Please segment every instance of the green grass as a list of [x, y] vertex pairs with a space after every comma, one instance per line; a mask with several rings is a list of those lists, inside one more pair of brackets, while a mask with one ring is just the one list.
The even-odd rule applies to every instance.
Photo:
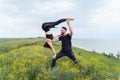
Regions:
[[[88, 51], [75, 47], [73, 47], [73, 51], [76, 57], [79, 61], [79, 63], [78, 65], [72, 62], [68, 57], [64, 57], [58, 60], [55, 68], [52, 71], [50, 66], [51, 64], [52, 52], [48, 49], [45, 48], [41, 45], [43, 45], [45, 40], [44, 38], [40, 38], [30, 39], [24, 38], [26, 39], [0, 39], [0, 47], [1, 45], [0, 51], [1, 55], [0, 56], [0, 80], [119, 80], [120, 78], [120, 59], [118, 59], [114, 57], [109, 57], [102, 55], [98, 53]], [[60, 43], [54, 43], [54, 46], [56, 50], [56, 52], [59, 52], [61, 48], [61, 47]], [[32, 44], [35, 42], [37, 42], [37, 44]], [[30, 45], [25, 45], [25, 44], [29, 44]]]
[[0, 41], [0, 54], [6, 53], [7, 52], [22, 45], [36, 42], [41, 41], [39, 39], [41, 38], [1, 38]]

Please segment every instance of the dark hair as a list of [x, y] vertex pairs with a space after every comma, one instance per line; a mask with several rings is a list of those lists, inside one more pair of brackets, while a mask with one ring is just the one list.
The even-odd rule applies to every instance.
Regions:
[[67, 28], [65, 27], [61, 27], [64, 29], [67, 31]]

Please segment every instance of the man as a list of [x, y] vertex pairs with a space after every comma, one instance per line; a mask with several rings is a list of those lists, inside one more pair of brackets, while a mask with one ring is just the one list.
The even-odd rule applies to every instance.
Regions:
[[62, 48], [60, 52], [56, 55], [56, 58], [52, 59], [52, 68], [54, 68], [56, 64], [56, 60], [64, 56], [66, 56], [73, 60], [74, 63], [77, 63], [78, 62], [74, 55], [72, 51], [72, 45], [71, 40], [73, 33], [72, 26], [71, 28], [70, 21], [75, 19], [68, 18], [66, 21], [67, 24], [70, 32], [67, 34], [67, 28], [63, 27], [62, 26], [61, 33], [61, 34], [59, 38], [52, 40], [55, 41], [61, 41], [62, 43]]

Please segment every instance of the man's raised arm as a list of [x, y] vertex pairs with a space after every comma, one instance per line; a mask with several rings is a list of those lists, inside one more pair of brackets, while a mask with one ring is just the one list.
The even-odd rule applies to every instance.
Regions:
[[73, 34], [73, 30], [70, 24], [70, 21], [75, 19], [69, 18], [68, 18], [66, 22], [68, 26], [70, 32], [69, 35], [72, 36]]

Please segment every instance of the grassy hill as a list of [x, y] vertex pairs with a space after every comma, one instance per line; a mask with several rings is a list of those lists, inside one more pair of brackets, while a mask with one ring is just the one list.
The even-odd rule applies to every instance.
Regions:
[[[38, 38], [36, 39], [0, 39], [0, 80], [120, 80], [120, 59], [118, 59], [114, 57], [109, 57], [93, 52], [88, 51], [75, 47], [73, 47], [73, 51], [76, 57], [79, 61], [79, 63], [78, 65], [73, 63], [68, 57], [64, 57], [58, 60], [56, 66], [52, 71], [50, 66], [51, 64], [51, 60], [52, 54], [50, 50], [45, 48], [42, 46], [44, 43], [44, 38]], [[58, 53], [61, 47], [60, 43], [54, 43], [54, 47]]]

